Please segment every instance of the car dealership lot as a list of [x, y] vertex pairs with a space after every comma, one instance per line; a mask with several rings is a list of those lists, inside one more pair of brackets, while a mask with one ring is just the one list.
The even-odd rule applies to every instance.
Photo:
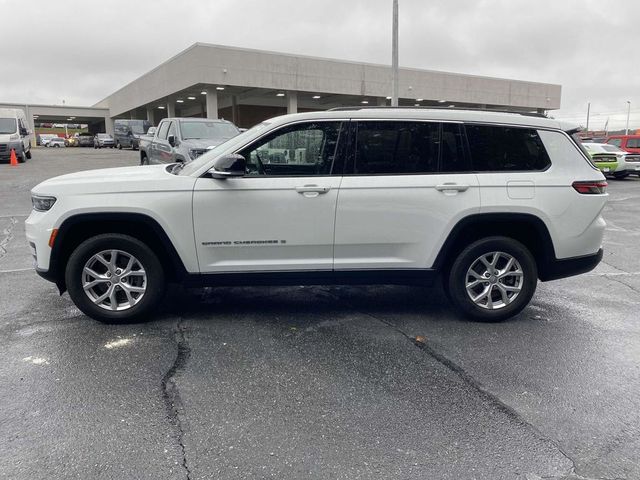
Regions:
[[455, 317], [442, 292], [414, 287], [301, 287], [229, 288], [194, 290], [173, 289], [155, 322], [112, 327], [90, 320], [30, 269], [32, 260], [25, 242], [23, 222], [30, 210], [29, 188], [48, 177], [89, 168], [138, 164], [138, 152], [70, 148], [34, 150], [33, 159], [19, 166], [0, 165], [0, 381], [0, 477], [12, 478], [301, 478], [580, 478], [640, 478], [637, 453], [640, 449], [640, 258], [636, 246], [640, 238], [640, 179], [610, 180], [604, 263], [590, 274], [540, 285], [531, 305], [517, 318], [500, 324], [474, 324]]

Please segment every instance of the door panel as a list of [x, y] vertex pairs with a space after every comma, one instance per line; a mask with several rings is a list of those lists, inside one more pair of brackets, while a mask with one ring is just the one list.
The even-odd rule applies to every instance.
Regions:
[[338, 270], [351, 269], [383, 269], [430, 268], [434, 261], [451, 228], [463, 217], [479, 211], [479, 191], [477, 177], [473, 174], [434, 174], [430, 175], [385, 176], [356, 176], [344, 177], [340, 190], [336, 220], [335, 251], [334, 268]]
[[317, 270], [331, 270], [333, 261], [334, 224], [336, 204], [341, 177], [247, 177], [223, 180], [201, 178], [197, 180], [193, 200], [195, 238], [201, 272]]

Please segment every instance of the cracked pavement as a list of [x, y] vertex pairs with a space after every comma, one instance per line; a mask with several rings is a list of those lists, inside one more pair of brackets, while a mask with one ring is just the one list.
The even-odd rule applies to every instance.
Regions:
[[136, 164], [137, 151], [79, 149], [35, 150], [33, 160], [16, 167], [0, 166], [0, 479], [105, 478], [175, 479], [292, 478], [591, 479], [640, 479], [640, 315], [640, 257], [636, 253], [640, 232], [640, 178], [610, 182], [611, 200], [604, 215], [608, 223], [604, 262], [590, 274], [540, 285], [531, 305], [517, 318], [500, 324], [477, 324], [455, 318], [441, 291], [401, 286], [230, 288], [191, 290], [172, 287], [156, 322], [118, 326], [102, 325], [85, 317], [54, 286], [34, 275], [22, 225], [30, 209], [29, 188], [47, 177], [82, 169]]

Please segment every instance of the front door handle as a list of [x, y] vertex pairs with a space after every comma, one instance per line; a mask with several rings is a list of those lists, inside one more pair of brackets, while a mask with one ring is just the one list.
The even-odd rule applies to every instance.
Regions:
[[295, 188], [298, 193], [303, 194], [312, 193], [321, 194], [325, 194], [331, 190], [331, 187], [323, 187], [316, 185], [307, 185], [303, 186], [300, 186]]
[[471, 187], [468, 185], [459, 184], [453, 183], [444, 183], [446, 184], [440, 184], [435, 186], [436, 190], [445, 192], [447, 191], [451, 191], [462, 192], [467, 190]]

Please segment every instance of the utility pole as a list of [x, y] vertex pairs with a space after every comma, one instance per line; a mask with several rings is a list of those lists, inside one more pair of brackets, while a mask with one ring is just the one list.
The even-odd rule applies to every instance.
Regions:
[[625, 102], [628, 104], [627, 116], [626, 123], [625, 135], [628, 135], [629, 127], [630, 109], [631, 102], [629, 101]]
[[589, 127], [590, 111], [590, 102], [588, 102], [587, 113], [586, 125], [586, 129], [587, 135], [589, 131]]
[[392, 32], [392, 92], [391, 105], [397, 108], [398, 104], [399, 78], [398, 51], [398, 0], [393, 0], [393, 9]]

